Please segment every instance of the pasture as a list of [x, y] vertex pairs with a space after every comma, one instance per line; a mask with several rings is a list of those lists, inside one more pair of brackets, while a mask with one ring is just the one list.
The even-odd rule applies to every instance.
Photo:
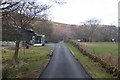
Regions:
[[80, 42], [77, 44], [79, 44], [83, 47], [89, 52], [92, 54], [96, 54], [95, 55], [100, 57], [100, 58], [104, 60], [108, 63], [112, 64], [113, 66], [117, 66], [118, 64], [118, 43], [110, 42]]

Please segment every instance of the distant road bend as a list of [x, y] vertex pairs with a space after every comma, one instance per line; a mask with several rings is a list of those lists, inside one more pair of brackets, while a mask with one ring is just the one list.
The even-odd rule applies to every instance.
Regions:
[[91, 78], [84, 69], [72, 55], [71, 53], [65, 44], [66, 43], [61, 42], [55, 45], [55, 50], [54, 52], [51, 60], [47, 67], [41, 75], [40, 78]]

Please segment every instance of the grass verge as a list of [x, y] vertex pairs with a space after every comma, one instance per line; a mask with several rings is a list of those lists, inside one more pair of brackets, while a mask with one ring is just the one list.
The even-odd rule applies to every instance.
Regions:
[[95, 79], [102, 78], [115, 78], [110, 74], [109, 74], [104, 70], [106, 69], [103, 69], [99, 63], [95, 62], [94, 62], [91, 60], [86, 56], [81, 54], [79, 50], [70, 43], [67, 43], [67, 44], [70, 49], [71, 51], [72, 49], [72, 53], [73, 52], [75, 57], [76, 57], [86, 70], [91, 76], [91, 77]]
[[[26, 49], [24, 54], [22, 50], [19, 51], [19, 62], [20, 60], [19, 64], [15, 65], [11, 65], [9, 64], [11, 61], [12, 55], [13, 57], [14, 50], [7, 50], [3, 53], [2, 54], [3, 74], [3, 78], [37, 78], [41, 75], [40, 74], [46, 66], [49, 61], [50, 57], [48, 56], [51, 55], [52, 52], [49, 51], [38, 47], [31, 47], [30, 49]], [[6, 69], [6, 66], [8, 66], [10, 67]]]

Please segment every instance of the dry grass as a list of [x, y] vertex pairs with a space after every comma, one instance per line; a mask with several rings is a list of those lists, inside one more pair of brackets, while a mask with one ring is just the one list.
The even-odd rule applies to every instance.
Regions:
[[[10, 50], [10, 49], [8, 50], [4, 49], [0, 50], [2, 51], [2, 60], [3, 76], [5, 78], [37, 78], [41, 75], [40, 74], [43, 70], [48, 62], [50, 58], [48, 55], [52, 54], [51, 53], [50, 51], [43, 49], [42, 49], [38, 47], [31, 47], [30, 49], [26, 49], [25, 51], [25, 55], [23, 52], [23, 51], [20, 50], [19, 53], [19, 64], [15, 65], [10, 64], [11, 62], [12, 57], [14, 53], [14, 50]], [[5, 51], [7, 52], [4, 52]]]
[[107, 55], [97, 55], [106, 62], [111, 64], [115, 67], [118, 67], [118, 57], [115, 57]]

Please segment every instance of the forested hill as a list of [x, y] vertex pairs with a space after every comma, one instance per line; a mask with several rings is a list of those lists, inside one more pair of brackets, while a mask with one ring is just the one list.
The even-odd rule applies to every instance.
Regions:
[[[109, 41], [111, 41], [111, 39], [115, 39], [117, 42], [118, 34], [118, 27], [117, 27], [113, 25], [101, 25], [97, 24], [93, 25], [94, 24], [90, 25], [86, 24], [88, 25], [83, 24], [85, 25], [78, 25], [66, 24], [57, 22], [47, 21], [36, 21], [30, 25], [33, 27], [34, 31], [38, 33], [39, 34], [45, 34], [47, 38], [48, 41], [53, 42], [57, 42], [63, 40], [76, 39], [80, 39], [84, 41], [106, 41], [104, 42]], [[4, 31], [10, 29], [8, 28], [9, 26], [2, 25], [4, 26], [2, 26], [3, 28], [3, 40], [14, 40], [14, 36], [17, 34], [13, 34], [12, 32], [12, 34], [7, 31]]]
[[93, 25], [73, 25], [55, 22], [53, 22], [53, 31], [55, 38], [56, 39], [60, 40], [73, 39], [80, 39], [84, 41], [106, 41], [104, 42], [109, 41], [111, 41], [111, 39], [115, 39], [117, 42], [118, 34], [118, 27], [117, 27], [113, 25], [101, 25], [97, 24]]

